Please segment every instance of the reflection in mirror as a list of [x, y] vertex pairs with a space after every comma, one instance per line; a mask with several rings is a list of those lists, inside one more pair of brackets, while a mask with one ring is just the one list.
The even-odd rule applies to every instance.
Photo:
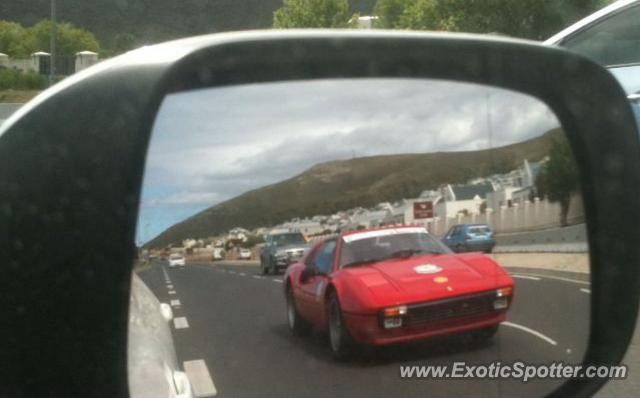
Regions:
[[[519, 365], [579, 364], [585, 351], [589, 327], [590, 282], [583, 210], [575, 161], [558, 119], [546, 105], [533, 97], [499, 88], [451, 81], [407, 79], [337, 79], [267, 83], [213, 88], [168, 95], [159, 111], [149, 147], [137, 233], [140, 258], [135, 271], [161, 302], [171, 303], [174, 318], [168, 323], [174, 337], [161, 352], [177, 352], [179, 372], [185, 371], [192, 384], [202, 383], [229, 396], [361, 396], [454, 396], [542, 396], [566, 381], [559, 378], [539, 378], [525, 382], [518, 374]], [[444, 383], [431, 372], [450, 371], [463, 364], [488, 368], [482, 379], [460, 378]]]

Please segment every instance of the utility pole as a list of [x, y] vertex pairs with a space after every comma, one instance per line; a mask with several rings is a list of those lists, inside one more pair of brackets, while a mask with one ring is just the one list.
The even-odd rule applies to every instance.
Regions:
[[493, 126], [491, 112], [492, 112], [491, 101], [491, 96], [490, 91], [487, 91], [485, 105], [486, 103], [486, 117], [488, 137], [489, 154], [490, 168], [490, 173], [493, 174], [497, 172], [495, 167], [495, 163], [493, 147]]
[[50, 54], [49, 77], [49, 86], [53, 85], [54, 81], [56, 60], [56, 36], [57, 32], [56, 15], [56, 0], [51, 0], [51, 23], [50, 46]]

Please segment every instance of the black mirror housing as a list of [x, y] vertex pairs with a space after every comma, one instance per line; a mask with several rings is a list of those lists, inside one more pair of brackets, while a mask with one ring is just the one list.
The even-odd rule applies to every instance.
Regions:
[[[589, 346], [583, 365], [615, 365], [622, 359], [634, 330], [640, 289], [640, 245], [636, 244], [640, 213], [636, 209], [640, 190], [640, 143], [633, 113], [620, 86], [608, 72], [585, 58], [531, 42], [466, 35], [383, 32], [308, 31], [291, 33], [277, 31], [205, 36], [144, 48], [100, 64], [66, 80], [34, 99], [0, 128], [0, 264], [6, 264], [1, 290], [7, 299], [5, 337], [0, 351], [11, 366], [4, 379], [14, 381], [1, 386], [0, 396], [83, 396], [91, 386], [101, 386], [92, 396], [127, 396], [127, 320], [134, 237], [146, 151], [155, 116], [165, 95], [189, 89], [271, 81], [349, 77], [435, 78], [487, 84], [528, 94], [545, 102], [561, 120], [578, 163], [585, 207], [592, 276], [592, 314]], [[602, 379], [570, 380], [553, 394], [560, 396], [583, 396], [592, 394], [607, 381]], [[50, 369], [75, 370], [74, 378], [62, 377]]]

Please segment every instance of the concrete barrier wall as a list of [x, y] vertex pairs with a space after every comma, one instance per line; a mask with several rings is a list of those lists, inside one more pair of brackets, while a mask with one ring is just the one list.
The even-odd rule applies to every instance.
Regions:
[[[517, 232], [548, 229], [560, 227], [560, 203], [553, 203], [546, 200], [537, 199], [533, 201], [529, 201], [509, 207], [503, 206], [498, 209], [488, 209], [482, 214], [459, 214], [455, 217], [436, 217], [426, 225], [430, 232], [437, 236], [442, 236], [446, 234], [451, 226], [458, 224], [481, 223], [487, 224], [497, 233]], [[568, 216], [568, 224], [578, 224], [584, 222], [584, 213], [581, 195], [575, 195], [571, 200]]]
[[589, 257], [589, 253], [493, 253], [490, 256], [503, 267], [510, 268], [510, 272], [517, 272], [518, 268], [545, 270], [548, 271], [556, 271], [586, 274], [590, 274]]
[[520, 252], [557, 253], [573, 253], [588, 252], [588, 248], [585, 223], [561, 228], [556, 228], [515, 233], [505, 233], [496, 235], [497, 244], [495, 250], [497, 252], [511, 252], [516, 253]]

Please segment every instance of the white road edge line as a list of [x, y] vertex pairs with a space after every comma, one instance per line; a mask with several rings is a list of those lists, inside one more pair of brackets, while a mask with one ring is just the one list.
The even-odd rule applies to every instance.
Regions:
[[591, 292], [591, 290], [589, 289], [584, 288], [580, 288], [579, 290], [584, 293], [590, 294]]
[[283, 280], [279, 279], [273, 279], [272, 278], [273, 282], [279, 283], [283, 283]]
[[518, 329], [524, 331], [533, 335], [545, 341], [554, 346], [558, 343], [554, 340], [543, 334], [539, 332], [522, 325], [506, 321], [505, 321], [500, 324], [502, 325]]
[[192, 360], [183, 362], [183, 367], [191, 385], [194, 396], [198, 398], [203, 397], [212, 397], [217, 395], [217, 390], [204, 360], [200, 359], [196, 360]]
[[174, 325], [175, 329], [182, 329], [189, 328], [189, 325], [186, 317], [176, 317], [178, 318], [174, 318]]
[[171, 306], [178, 307], [176, 306], [181, 306], [181, 304], [180, 300], [176, 299], [177, 300], [170, 300], [170, 301]]
[[526, 276], [537, 277], [543, 279], [547, 278], [548, 279], [552, 279], [569, 282], [580, 284], [589, 285], [591, 285], [591, 283], [587, 281], [582, 281], [569, 278], [560, 277], [537, 274], [525, 273], [520, 273], [518, 274], [522, 276]]
[[540, 281], [541, 279], [542, 278], [531, 276], [522, 275], [516, 274], [512, 274], [511, 276], [514, 278], [520, 279], [524, 279], [531, 280]]

